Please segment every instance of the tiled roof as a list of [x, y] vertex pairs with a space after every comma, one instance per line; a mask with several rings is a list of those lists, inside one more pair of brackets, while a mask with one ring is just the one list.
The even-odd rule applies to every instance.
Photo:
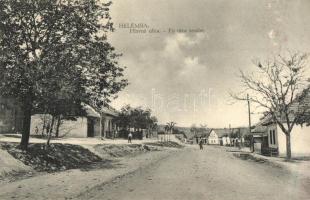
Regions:
[[210, 134], [212, 130], [213, 129], [207, 128], [205, 132], [200, 132], [195, 135], [198, 137], [209, 137]]
[[101, 109], [101, 113], [104, 114], [110, 115], [115, 117], [118, 116], [119, 113], [117, 113], [119, 112], [112, 107], [110, 106], [106, 106]]
[[101, 109], [98, 113], [94, 108], [87, 104], [82, 104], [82, 106], [85, 112], [86, 112], [86, 116], [91, 117], [93, 117], [100, 118], [100, 112], [101, 112], [101, 114], [105, 114], [110, 115], [115, 117], [118, 116], [118, 112], [113, 108], [109, 106], [110, 107], [105, 107]]
[[100, 114], [98, 112], [97, 113], [95, 109], [90, 106], [86, 104], [83, 104], [82, 106], [85, 112], [86, 112], [86, 116], [89, 117], [91, 117], [100, 118]]
[[225, 129], [216, 128], [218, 129], [213, 129], [215, 133], [216, 133], [218, 137], [222, 137], [231, 135], [233, 132], [233, 130], [232, 129], [228, 129], [224, 128]]
[[249, 133], [248, 128], [242, 127], [238, 128], [224, 128], [220, 129], [222, 128], [213, 129], [218, 136], [218, 137], [231, 136], [232, 134], [236, 134], [244, 136], [244, 135], [248, 135]]
[[184, 131], [184, 134], [187, 139], [191, 139], [197, 137], [195, 136], [200, 137], [208, 137], [212, 129], [208, 128], [207, 129], [206, 131], [202, 133], [203, 132], [196, 133], [195, 135], [195, 133], [190, 131], [188, 127], [188, 131]]
[[[289, 112], [289, 117], [290, 121], [291, 121], [295, 120], [296, 116], [296, 114], [300, 115], [301, 112], [303, 112], [305, 116], [310, 116], [310, 93], [308, 93], [301, 101], [300, 99], [301, 95], [297, 96], [293, 103], [290, 105]], [[272, 123], [275, 123], [270, 114], [268, 115], [267, 115], [257, 124], [265, 125], [265, 126]], [[286, 122], [286, 118], [282, 116], [283, 117], [279, 120], [282, 120], [282, 122]], [[308, 117], [307, 121], [304, 122], [309, 123], [310, 123], [309, 118], [310, 120], [310, 117]], [[253, 131], [257, 131], [255, 128]]]
[[262, 125], [263, 124], [257, 124], [251, 131], [251, 133], [255, 134], [259, 133], [257, 134], [261, 133], [265, 133], [267, 131], [267, 127]]
[[245, 135], [249, 135], [249, 128], [247, 127], [241, 127], [239, 128], [233, 128], [233, 133], [239, 134], [240, 132], [240, 135], [245, 136]]
[[[289, 117], [290, 121], [293, 121], [296, 117], [296, 113], [303, 112], [304, 112], [305, 109], [305, 115], [309, 115], [310, 113], [310, 93], [309, 93], [301, 100], [303, 101], [297, 101], [300, 96], [302, 95], [297, 96], [297, 97], [294, 103], [290, 106], [290, 110]], [[251, 131], [252, 134], [256, 134], [261, 135], [265, 134], [267, 130], [267, 125], [270, 124], [275, 123], [270, 114], [268, 115], [267, 115], [260, 120]], [[283, 117], [282, 117], [281, 121], [285, 122], [285, 118]], [[306, 123], [310, 123], [310, 121], [305, 121]]]

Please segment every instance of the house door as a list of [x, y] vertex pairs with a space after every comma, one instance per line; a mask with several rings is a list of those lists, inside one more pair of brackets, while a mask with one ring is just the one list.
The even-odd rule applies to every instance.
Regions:
[[93, 119], [89, 119], [88, 117], [87, 123], [88, 121], [87, 126], [87, 137], [94, 137], [94, 120]]

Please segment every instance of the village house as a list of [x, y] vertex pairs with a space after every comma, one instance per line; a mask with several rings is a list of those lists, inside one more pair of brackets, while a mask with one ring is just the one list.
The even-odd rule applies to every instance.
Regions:
[[210, 133], [212, 129], [208, 129], [208, 127], [205, 131], [201, 132], [193, 132], [188, 129], [188, 131], [185, 130], [183, 133], [184, 133], [184, 137], [186, 138], [186, 141], [192, 144], [199, 144], [199, 141], [202, 140], [204, 145], [205, 144], [209, 143], [208, 142], [208, 138]]
[[[273, 155], [286, 156], [286, 136], [278, 124], [274, 121], [270, 115], [268, 115], [263, 118], [259, 122], [252, 131], [251, 130], [254, 139], [254, 143], [251, 147], [254, 148], [254, 151], [265, 155]], [[305, 122], [307, 123], [303, 125], [295, 125], [292, 130], [290, 136], [291, 134], [291, 152], [293, 157], [300, 156], [310, 156], [310, 127], [305, 125], [310, 122]], [[305, 106], [309, 107], [310, 103], [310, 96], [302, 103], [295, 103], [291, 105], [290, 110], [292, 111], [289, 115], [289, 120], [291, 121], [295, 119], [295, 112], [296, 114], [301, 106]], [[283, 125], [286, 125], [285, 121], [283, 121]]]
[[194, 142], [193, 139], [194, 141], [194, 135], [189, 129], [187, 130], [186, 130], [183, 132], [186, 143], [189, 143], [190, 144]]
[[227, 128], [222, 129], [216, 128], [218, 129], [212, 129], [212, 130], [209, 135], [208, 140], [208, 144], [215, 145], [219, 145], [226, 146], [231, 144], [231, 140], [230, 136], [232, 132], [232, 130], [230, 129], [225, 129]]
[[195, 139], [194, 143], [197, 144], [198, 144], [201, 139], [203, 142], [203, 144], [208, 144], [208, 139], [212, 131], [212, 129], [208, 129], [208, 127], [204, 132], [200, 132], [196, 133], [195, 138]]
[[[307, 126], [295, 125], [291, 133], [291, 146], [292, 156], [309, 156], [310, 154], [310, 127]], [[286, 154], [286, 137], [284, 133], [282, 131], [279, 126], [274, 123], [268, 123], [267, 126], [268, 143], [269, 147], [273, 148], [274, 149], [278, 149], [278, 152], [279, 156], [285, 156]]]
[[[118, 115], [117, 111], [110, 107], [105, 107], [99, 112], [87, 104], [83, 105], [83, 110], [85, 111], [85, 115], [81, 116], [73, 116], [74, 120], [68, 119], [62, 121], [59, 132], [61, 137], [75, 137], [82, 138], [91, 137], [95, 137], [112, 138], [117, 137], [117, 128], [114, 122], [114, 118]], [[45, 126], [49, 123], [51, 116], [42, 114], [34, 114], [31, 119], [31, 135], [37, 134], [44, 134], [43, 126], [44, 128], [44, 121], [48, 121]]]
[[101, 117], [101, 127], [102, 131], [100, 135], [103, 137], [108, 138], [113, 138], [118, 137], [118, 128], [114, 120], [118, 115], [118, 111], [116, 111], [113, 107], [109, 106], [107, 106], [103, 108], [100, 113]]
[[[286, 155], [286, 136], [278, 125], [270, 119], [268, 120], [265, 119], [256, 126], [252, 131], [254, 142], [253, 147], [255, 152], [265, 155], [271, 155], [269, 156], [277, 155], [282, 157]], [[310, 155], [310, 127], [308, 126], [295, 125], [291, 133], [291, 148], [292, 156], [306, 156]]]
[[228, 128], [230, 129], [223, 128], [225, 129], [215, 129], [215, 131], [219, 138], [219, 144], [222, 146], [230, 146], [232, 144], [232, 140], [231, 135], [232, 133], [232, 129]]
[[219, 132], [215, 130], [217, 129], [212, 129], [210, 132], [209, 136], [208, 137], [208, 144], [211, 145], [219, 145], [220, 143], [220, 139], [218, 133]]
[[7, 133], [20, 133], [22, 129], [23, 114], [21, 109], [20, 107], [14, 99], [10, 98], [5, 98], [0, 96], [0, 134]]
[[[250, 146], [251, 151], [261, 154], [265, 155], [270, 154], [272, 154], [272, 150], [270, 148], [269, 150], [268, 141], [267, 127], [264, 125], [265, 121], [266, 120], [261, 120], [251, 129], [251, 133], [252, 141], [253, 142]], [[277, 155], [277, 152], [273, 152], [276, 153]]]
[[[182, 132], [182, 135], [184, 136], [179, 136], [185, 139], [183, 140], [187, 143], [194, 144], [198, 144], [201, 138], [202, 141], [203, 139], [203, 143], [206, 144], [208, 143], [208, 138], [210, 133], [212, 129], [206, 128], [207, 129], [203, 131], [199, 131], [195, 132], [190, 130], [190, 128], [180, 127], [177, 128]], [[181, 135], [180, 133], [179, 135]]]
[[230, 136], [231, 140], [231, 145], [237, 145], [237, 143], [239, 143], [243, 146], [245, 146], [249, 145], [249, 141], [246, 141], [245, 138], [249, 138], [248, 137], [250, 134], [249, 128], [247, 127], [240, 127], [236, 128], [232, 128], [232, 132]]
[[248, 132], [247, 128], [242, 128], [244, 127], [240, 128], [222, 128], [212, 129], [212, 130], [208, 138], [208, 144], [226, 146], [231, 146], [235, 145], [239, 142], [242, 143], [244, 143], [244, 137], [247, 133]]
[[[84, 109], [87, 115], [83, 116], [74, 116], [75, 120], [64, 120], [61, 125], [60, 130], [61, 136], [72, 137], [97, 137], [112, 138], [117, 137], [117, 127], [114, 122], [114, 118], [119, 114], [116, 110], [109, 106], [105, 107], [98, 113], [95, 109], [88, 105], [84, 105]], [[0, 134], [7, 133], [21, 133], [22, 129], [22, 125], [23, 117], [22, 111], [20, 107], [14, 99], [10, 98], [5, 98], [0, 96]], [[30, 130], [32, 135], [45, 133], [43, 129], [43, 124], [44, 118], [48, 120], [51, 117], [48, 115], [38, 114], [34, 114], [31, 118], [31, 126]]]
[[229, 135], [222, 135], [224, 136], [220, 137], [220, 145], [223, 146], [230, 146], [231, 144], [231, 137], [230, 139]]

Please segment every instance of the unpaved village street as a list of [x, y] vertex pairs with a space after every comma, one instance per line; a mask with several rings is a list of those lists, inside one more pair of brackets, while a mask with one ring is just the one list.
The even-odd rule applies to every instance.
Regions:
[[3, 182], [0, 185], [0, 199], [73, 199], [134, 200], [168, 200], [172, 199], [179, 200], [229, 200], [233, 199], [244, 200], [259, 200], [264, 199], [273, 200], [310, 199], [310, 177], [301, 175], [271, 162], [258, 162], [251, 160], [243, 160], [233, 154], [240, 154], [236, 149], [216, 146], [205, 146], [201, 152], [196, 145], [188, 145], [184, 148], [180, 149], [169, 148], [165, 150], [142, 153], [136, 156], [129, 156], [118, 159], [112, 160], [97, 168], [88, 170], [76, 169], [56, 173], [40, 175], [7, 183]]
[[98, 186], [79, 196], [80, 199], [131, 200], [159, 200], [163, 199], [206, 200], [227, 200], [236, 199], [240, 200], [263, 199], [273, 200], [310, 199], [309, 184], [309, 180], [290, 173], [286, 170], [268, 163], [261, 163], [248, 160], [242, 160], [233, 156], [231, 152], [225, 152], [225, 150], [218, 147], [207, 146], [202, 152], [195, 146], [180, 151], [149, 167], [139, 170], [134, 173], [105, 185]]

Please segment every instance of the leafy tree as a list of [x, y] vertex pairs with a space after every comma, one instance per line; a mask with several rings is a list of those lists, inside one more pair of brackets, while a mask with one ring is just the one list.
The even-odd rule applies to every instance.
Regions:
[[127, 130], [130, 128], [134, 128], [134, 129], [139, 131], [142, 129], [146, 129], [149, 131], [156, 128], [157, 126], [157, 118], [151, 114], [151, 110], [149, 109], [144, 109], [140, 107], [138, 107], [134, 108], [129, 105], [127, 105], [122, 108], [120, 113], [119, 115], [116, 119], [116, 123], [123, 129]]
[[148, 136], [151, 135], [153, 135], [153, 132], [158, 130], [158, 121], [156, 117], [155, 116], [151, 116], [148, 120], [148, 129], [147, 127], [148, 131]]
[[208, 128], [207, 124], [201, 124], [199, 128], [198, 127], [198, 132], [203, 134], [207, 134], [207, 126]]
[[196, 137], [198, 130], [197, 126], [195, 125], [197, 124], [193, 124], [192, 126], [191, 124], [190, 131], [190, 132], [194, 134], [195, 138]]
[[131, 109], [130, 105], [127, 105], [121, 108], [121, 112], [119, 114], [116, 118], [115, 121], [118, 126], [122, 129], [124, 130], [128, 130], [130, 128], [131, 122], [131, 118], [130, 118], [132, 107]]
[[193, 124], [190, 128], [190, 133], [191, 131], [194, 135], [194, 137], [198, 137], [198, 134], [206, 134], [207, 132], [207, 125], [205, 124], [201, 124], [200, 127], [197, 127], [196, 124]]
[[[287, 158], [291, 159], [291, 133], [295, 125], [299, 123], [301, 124], [305, 122], [309, 112], [309, 107], [306, 103], [307, 98], [309, 99], [309, 86], [307, 79], [304, 75], [307, 68], [307, 62], [308, 58], [307, 54], [296, 53], [284, 56], [279, 55], [272, 60], [268, 60], [263, 63], [259, 61], [255, 63], [257, 67], [255, 73], [251, 74], [247, 74], [241, 70], [240, 74], [241, 80], [244, 85], [245, 91], [251, 94], [249, 100], [266, 110], [265, 116], [278, 125], [282, 131], [286, 136], [286, 146]], [[247, 100], [247, 98], [242, 95], [236, 94], [232, 94], [233, 97], [239, 100]]]
[[[105, 104], [120, 90], [127, 85], [127, 81], [119, 78], [123, 76], [123, 68], [118, 66], [117, 58], [120, 56], [107, 41], [106, 34], [113, 29], [109, 12], [110, 3], [104, 3], [94, 0], [48, 0], [0, 0], [0, 95], [16, 98], [20, 103], [24, 114], [21, 147], [26, 150], [29, 140], [31, 114], [40, 110], [53, 116], [66, 115], [72, 112], [71, 108], [78, 106], [83, 102], [90, 104], [99, 108]], [[61, 109], [64, 104], [67, 109]]]
[[180, 134], [184, 135], [186, 133], [184, 131], [180, 129], [175, 127], [173, 130], [173, 134], [177, 134], [176, 135]]
[[151, 116], [148, 121], [148, 123], [152, 130], [156, 130], [158, 127], [158, 121], [157, 117], [153, 116]]

